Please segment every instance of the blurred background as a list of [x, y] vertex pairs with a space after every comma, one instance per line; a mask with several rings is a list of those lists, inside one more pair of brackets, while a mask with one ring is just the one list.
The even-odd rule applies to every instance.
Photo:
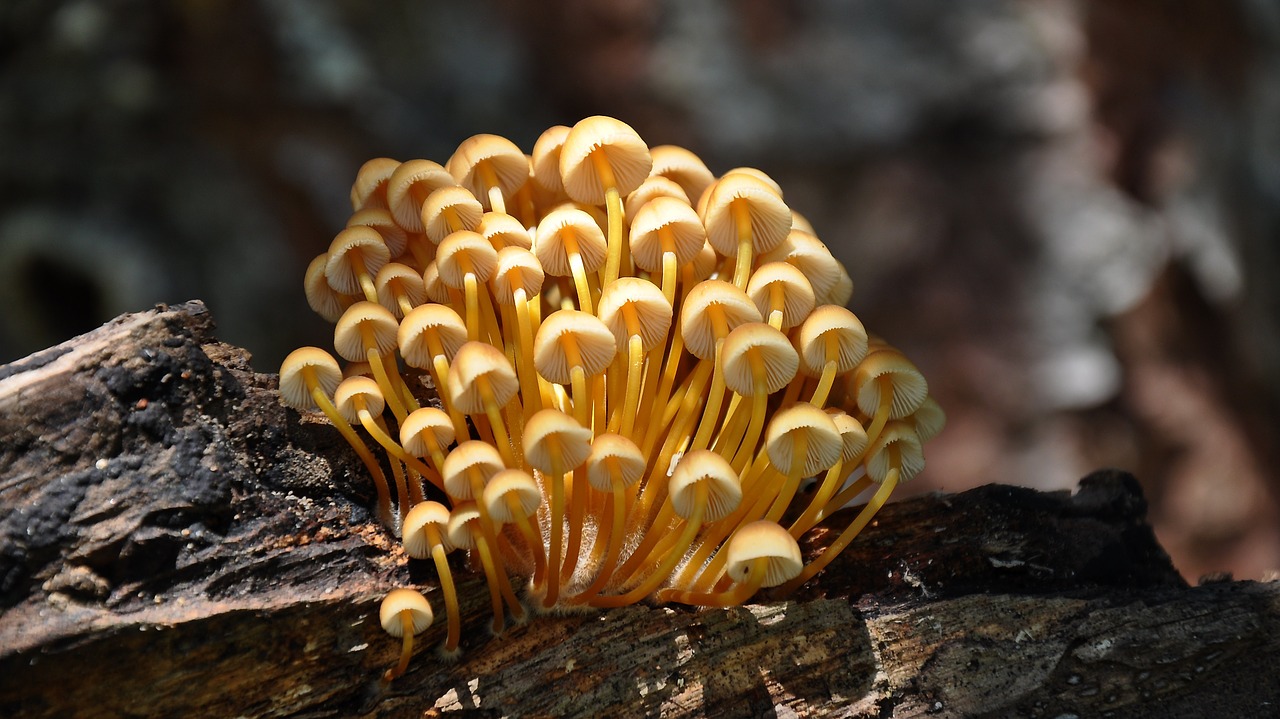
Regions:
[[958, 491], [991, 481], [1067, 490], [1092, 469], [1118, 466], [1140, 477], [1160, 539], [1189, 580], [1218, 570], [1253, 579], [1280, 567], [1280, 9], [1274, 0], [505, 0], [454, 2], [323, 0], [4, 0], [0, 13], [0, 363], [59, 342], [122, 313], [198, 297], [209, 303], [223, 339], [250, 349], [258, 370], [271, 373], [294, 346], [331, 343], [331, 329], [309, 313], [300, 289], [304, 266], [343, 227], [354, 171], [370, 157], [447, 159], [459, 142], [478, 131], [507, 135], [528, 151], [543, 128], [600, 113], [625, 119], [651, 144], [681, 143], [701, 155], [714, 172], [754, 164], [780, 181], [789, 204], [808, 217], [856, 282], [851, 309], [920, 365], [949, 416], [948, 430], [927, 447], [929, 470], [906, 489]]

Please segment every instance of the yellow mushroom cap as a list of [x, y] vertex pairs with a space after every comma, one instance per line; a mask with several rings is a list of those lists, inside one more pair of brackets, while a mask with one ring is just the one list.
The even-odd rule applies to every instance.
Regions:
[[336, 360], [323, 349], [316, 347], [301, 347], [291, 352], [282, 363], [279, 375], [279, 391], [282, 399], [287, 406], [302, 410], [316, 409], [316, 406], [305, 380], [303, 370], [308, 367], [312, 368], [318, 386], [327, 397], [332, 397], [342, 378], [342, 372]]
[[407, 265], [396, 262], [389, 262], [380, 269], [374, 279], [379, 302], [397, 317], [401, 316], [400, 306], [396, 299], [395, 291], [397, 290], [408, 298], [410, 304], [417, 306], [427, 301], [425, 288], [422, 277], [417, 271]]
[[507, 138], [490, 134], [478, 134], [462, 142], [446, 164], [457, 183], [470, 190], [475, 197], [484, 203], [488, 202], [487, 188], [483, 179], [483, 173], [478, 171], [482, 162], [490, 167], [504, 197], [511, 197], [527, 180], [530, 173], [529, 160], [522, 150]]
[[841, 456], [844, 441], [834, 421], [826, 412], [808, 403], [798, 403], [776, 413], [766, 429], [766, 451], [771, 462], [779, 471], [788, 472], [797, 459], [794, 455], [797, 433], [804, 432], [807, 438], [805, 455], [803, 461], [802, 476], [809, 476], [828, 470]]
[[700, 483], [706, 483], [706, 505], [704, 509], [703, 522], [710, 523], [724, 518], [737, 509], [743, 497], [738, 473], [724, 457], [711, 450], [700, 449], [685, 453], [676, 465], [669, 480], [669, 496], [674, 512], [685, 519], [692, 515], [695, 507], [695, 494], [694, 487]]
[[797, 352], [785, 334], [767, 324], [753, 322], [740, 325], [732, 330], [724, 341], [721, 358], [725, 385], [733, 391], [741, 395], [753, 395], [756, 391], [751, 358], [753, 354], [764, 365], [765, 371], [764, 393], [771, 394], [787, 386], [796, 375], [799, 363]]
[[322, 254], [315, 257], [309, 264], [304, 276], [304, 291], [309, 307], [328, 322], [336, 322], [350, 301], [347, 296], [339, 293], [329, 285], [325, 273], [328, 259], [327, 254]]
[[769, 520], [759, 520], [745, 525], [738, 529], [729, 540], [726, 549], [725, 574], [738, 583], [746, 582], [755, 559], [769, 559], [761, 586], [766, 588], [782, 584], [798, 576], [803, 569], [803, 562], [797, 542], [786, 529]]
[[899, 481], [904, 482], [914, 478], [924, 469], [925, 463], [921, 440], [911, 425], [907, 421], [895, 420], [887, 423], [881, 433], [868, 449], [864, 463], [869, 477], [876, 482], [883, 482], [890, 468], [892, 455], [897, 454], [899, 466]]
[[725, 333], [744, 323], [763, 321], [758, 309], [745, 292], [732, 284], [721, 280], [705, 280], [694, 286], [686, 297], [681, 310], [681, 328], [688, 352], [701, 359], [713, 358], [717, 337], [714, 317], [722, 314], [726, 322]]
[[607, 241], [596, 220], [587, 212], [572, 206], [562, 206], [548, 213], [537, 226], [534, 249], [536, 255], [546, 273], [556, 276], [568, 276], [572, 274], [569, 251], [566, 245], [567, 235], [571, 233], [586, 272], [594, 272], [604, 265], [607, 253]]
[[450, 496], [462, 500], [478, 499], [473, 492], [470, 474], [471, 470], [477, 470], [486, 484], [496, 474], [506, 468], [498, 451], [493, 445], [479, 440], [469, 440], [461, 443], [448, 454], [441, 470], [444, 487]]
[[558, 448], [563, 465], [559, 469], [566, 472], [575, 469], [583, 463], [591, 453], [592, 431], [582, 426], [571, 416], [553, 408], [545, 408], [534, 414], [526, 424], [523, 436], [523, 446], [526, 462], [541, 472], [549, 474], [557, 471], [554, 465], [554, 448]]
[[804, 321], [795, 336], [798, 349], [801, 355], [802, 369], [811, 376], [821, 375], [827, 358], [826, 337], [830, 335], [835, 338], [838, 346], [836, 373], [841, 374], [851, 371], [868, 355], [868, 337], [864, 326], [852, 312], [842, 306], [822, 305], [814, 310]]
[[496, 522], [505, 523], [515, 522], [518, 518], [512, 511], [507, 497], [515, 497], [517, 506], [523, 517], [527, 517], [535, 513], [542, 502], [542, 494], [537, 483], [530, 474], [520, 469], [511, 468], [502, 470], [490, 478], [484, 489], [482, 500], [488, 513]]
[[351, 227], [362, 226], [371, 228], [378, 233], [386, 245], [391, 256], [395, 257], [403, 253], [407, 246], [407, 236], [403, 228], [396, 224], [389, 211], [382, 208], [366, 208], [354, 212], [347, 221], [346, 226]]
[[865, 429], [859, 421], [840, 408], [830, 407], [825, 410], [832, 418], [842, 438], [841, 458], [845, 461], [849, 461], [860, 456], [867, 447], [868, 439]]
[[354, 304], [345, 311], [336, 324], [334, 345], [338, 355], [349, 361], [362, 361], [367, 359], [367, 351], [363, 338], [361, 328], [366, 327], [372, 335], [379, 353], [385, 355], [395, 351], [397, 344], [398, 320], [386, 308], [376, 303], [365, 301], [361, 301]]
[[698, 281], [706, 280], [715, 272], [720, 261], [720, 257], [711, 246], [709, 243], [704, 243], [703, 247], [690, 263], [693, 270], [694, 278]]
[[715, 180], [714, 175], [697, 155], [685, 148], [673, 145], [660, 145], [650, 149], [652, 160], [651, 175], [669, 178], [680, 185], [689, 199], [698, 198]]
[[652, 273], [661, 271], [663, 251], [659, 230], [665, 227], [670, 231], [677, 266], [682, 266], [694, 260], [707, 242], [705, 229], [695, 211], [685, 203], [670, 197], [655, 197], [638, 209], [631, 222], [629, 240], [633, 258], [637, 266]]
[[334, 404], [339, 413], [349, 422], [356, 424], [360, 423], [359, 414], [361, 406], [375, 417], [380, 416], [385, 408], [385, 400], [381, 391], [374, 379], [362, 376], [353, 376], [343, 379], [335, 391]]
[[605, 189], [591, 159], [592, 153], [603, 152], [612, 172], [619, 193], [624, 196], [638, 187], [650, 173], [652, 162], [648, 147], [636, 131], [628, 125], [614, 118], [603, 116], [593, 116], [581, 120], [573, 126], [565, 138], [560, 153], [560, 174], [565, 192], [576, 201], [597, 205], [605, 204]]
[[781, 330], [786, 330], [804, 321], [815, 308], [815, 296], [811, 283], [799, 269], [785, 262], [770, 262], [760, 265], [752, 274], [747, 285], [746, 292], [756, 304], [762, 315], [768, 316], [771, 308], [771, 291], [774, 285], [782, 289], [783, 298]]
[[528, 230], [520, 221], [508, 214], [496, 212], [485, 212], [476, 229], [496, 250], [514, 246], [528, 250], [532, 247], [532, 239]]
[[598, 436], [592, 441], [590, 451], [585, 461], [588, 481], [595, 490], [602, 492], [609, 492], [613, 489], [610, 464], [616, 467], [618, 476], [624, 487], [628, 487], [639, 481], [643, 477], [646, 466], [646, 458], [634, 441], [617, 434], [606, 433]]
[[781, 198], [783, 194], [780, 184], [765, 172], [757, 168], [744, 166], [733, 168], [723, 173], [722, 178], [731, 175], [738, 174], [747, 175], [759, 180], [766, 185], [777, 195]]
[[712, 186], [702, 216], [710, 244], [721, 254], [728, 257], [736, 257], [738, 250], [738, 236], [731, 208], [736, 201], [746, 203], [751, 224], [752, 248], [755, 253], [766, 253], [779, 245], [790, 231], [791, 221], [791, 210], [767, 183], [752, 175], [737, 173], [724, 176]]
[[[447, 535], [451, 544], [458, 548], [469, 550], [475, 548], [483, 534], [480, 525], [481, 515], [475, 502], [467, 502], [456, 505], [451, 515], [447, 528]], [[498, 524], [495, 519], [494, 523]]]
[[858, 408], [867, 416], [873, 416], [879, 404], [881, 395], [880, 378], [886, 378], [892, 383], [893, 395], [889, 419], [900, 419], [911, 414], [922, 405], [928, 394], [927, 382], [916, 366], [898, 351], [891, 349], [881, 349], [867, 355], [854, 370], [854, 391]]
[[524, 289], [527, 299], [538, 298], [545, 280], [545, 274], [541, 265], [533, 253], [526, 249], [515, 246], [506, 246], [496, 253], [496, 266], [490, 280], [496, 302], [508, 305], [515, 303], [515, 290]]
[[362, 293], [357, 273], [352, 262], [353, 252], [357, 252], [371, 278], [385, 264], [390, 260], [390, 252], [380, 234], [374, 229], [362, 225], [346, 228], [338, 233], [330, 244], [327, 254], [326, 277], [331, 287], [340, 294], [357, 295]]
[[792, 231], [796, 230], [807, 233], [811, 235], [815, 234], [814, 228], [807, 218], [793, 210], [792, 213]]
[[451, 362], [461, 347], [467, 340], [467, 327], [455, 310], [445, 305], [432, 303], [418, 306], [403, 318], [397, 329], [397, 345], [401, 355], [409, 366], [428, 369], [432, 363], [428, 333], [432, 333], [439, 338], [446, 360]]
[[455, 432], [451, 419], [443, 410], [433, 407], [423, 407], [410, 413], [401, 424], [399, 432], [402, 446], [409, 454], [418, 457], [428, 457], [431, 453], [431, 442], [435, 443], [442, 451], [454, 442]]
[[419, 592], [413, 589], [399, 588], [389, 592], [380, 605], [379, 617], [382, 628], [394, 638], [403, 638], [404, 626], [400, 616], [404, 612], [410, 612], [413, 618], [412, 625], [413, 635], [419, 634], [431, 626], [434, 618], [429, 601]]
[[391, 175], [400, 163], [396, 160], [384, 157], [372, 159], [364, 163], [358, 171], [351, 189], [351, 198], [353, 210], [357, 210], [369, 207], [387, 208], [386, 195], [386, 185]]
[[456, 181], [445, 168], [433, 161], [421, 159], [413, 159], [401, 163], [388, 179], [386, 190], [387, 200], [391, 214], [397, 224], [407, 232], [424, 233], [421, 217], [421, 211], [427, 197], [435, 190], [443, 187], [455, 185]]
[[357, 376], [372, 377], [372, 369], [370, 365], [367, 361], [349, 361], [342, 369], [342, 375], [343, 379]]
[[[467, 188], [456, 186], [445, 186], [434, 191], [428, 196], [421, 209], [420, 218], [426, 234], [432, 242], [438, 244], [450, 233], [458, 229], [475, 230], [479, 226], [484, 214], [483, 206]], [[445, 209], [451, 209], [457, 220], [462, 226], [458, 228], [452, 227], [449, 223]]]
[[828, 295], [828, 303], [843, 306], [847, 305], [852, 296], [854, 289], [853, 281], [844, 265], [837, 262], [838, 277], [836, 282], [831, 289]]
[[534, 339], [534, 364], [539, 374], [550, 382], [558, 384], [570, 384], [572, 377], [572, 367], [565, 345], [565, 340], [570, 339], [575, 343], [585, 375], [589, 377], [596, 375], [609, 366], [617, 352], [614, 335], [606, 325], [595, 315], [577, 310], [562, 309], [552, 313], [543, 320]]
[[514, 369], [504, 353], [486, 342], [472, 341], [462, 345], [450, 365], [448, 377], [451, 403], [465, 414], [478, 414], [486, 411], [485, 400], [476, 380], [483, 375], [487, 380], [498, 407], [505, 407], [519, 389], [519, 382]]
[[620, 352], [626, 350], [632, 332], [626, 321], [627, 311], [634, 312], [637, 322], [642, 348], [647, 352], [662, 343], [666, 338], [672, 319], [673, 310], [660, 289], [650, 281], [633, 277], [622, 277], [604, 288], [599, 301], [598, 316], [613, 334]]
[[840, 266], [826, 246], [811, 233], [792, 229], [779, 246], [761, 256], [761, 262], [786, 262], [793, 265], [802, 272], [811, 285], [817, 304], [829, 304], [832, 290], [840, 280]]
[[688, 196], [678, 183], [666, 177], [651, 175], [638, 187], [624, 198], [624, 204], [625, 214], [629, 221], [633, 221], [640, 208], [653, 199], [660, 197], [665, 197], [676, 200], [687, 207], [691, 204]]
[[435, 525], [438, 531], [441, 545], [446, 552], [454, 549], [447, 539], [447, 527], [450, 516], [449, 510], [443, 505], [434, 501], [425, 501], [417, 504], [408, 512], [404, 519], [402, 531], [402, 542], [406, 552], [411, 557], [417, 559], [425, 559], [430, 557], [432, 548], [426, 529], [428, 525]]
[[452, 300], [448, 287], [440, 278], [438, 264], [433, 260], [423, 269], [423, 278], [424, 290], [429, 300], [436, 303], [448, 303]]
[[450, 234], [441, 241], [437, 249], [436, 261], [441, 280], [447, 285], [456, 289], [464, 289], [465, 283], [466, 267], [469, 265], [478, 282], [483, 283], [488, 281], [497, 265], [497, 254], [492, 245], [479, 233], [467, 230], [461, 230]]
[[531, 161], [533, 175], [538, 184], [549, 192], [558, 193], [563, 191], [563, 184], [560, 175], [560, 155], [563, 144], [570, 131], [569, 126], [555, 125], [544, 131], [533, 146]]
[[946, 417], [944, 411], [932, 396], [926, 396], [924, 402], [910, 415], [909, 420], [913, 425], [922, 443], [930, 440], [939, 434], [946, 425]]

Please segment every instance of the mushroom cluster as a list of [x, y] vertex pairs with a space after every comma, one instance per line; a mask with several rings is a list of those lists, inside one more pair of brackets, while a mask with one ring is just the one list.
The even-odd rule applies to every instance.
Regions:
[[[528, 154], [502, 136], [478, 135], [464, 141], [447, 161], [374, 159], [361, 167], [350, 193], [354, 214], [305, 274], [309, 306], [335, 324], [334, 350], [346, 367], [322, 348], [306, 347], [289, 354], [280, 371], [282, 401], [302, 411], [322, 410], [363, 461], [377, 493], [377, 516], [412, 557], [434, 561], [448, 613], [446, 654], [459, 648], [461, 629], [448, 552], [466, 550], [488, 579], [495, 634], [528, 611], [627, 605], [647, 598], [709, 607], [740, 604], [762, 587], [794, 588], [819, 572], [864, 528], [897, 485], [923, 468], [922, 443], [941, 430], [944, 418], [916, 367], [845, 308], [854, 288], [848, 274], [764, 172], [742, 167], [715, 177], [695, 154], [675, 146], [648, 147], [631, 127], [613, 118], [598, 116], [545, 131]], [[835, 542], [806, 565], [796, 540], [874, 485], [879, 487]]]

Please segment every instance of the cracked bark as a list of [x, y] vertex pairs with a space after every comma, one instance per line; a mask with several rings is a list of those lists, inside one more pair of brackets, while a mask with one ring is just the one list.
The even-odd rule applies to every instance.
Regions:
[[[205, 306], [194, 302], [121, 317], [98, 330], [0, 369], [0, 716], [418, 716], [454, 712], [464, 715], [881, 716], [1249, 716], [1274, 714], [1280, 699], [1272, 668], [1280, 657], [1280, 583], [1219, 582], [1187, 588], [1153, 537], [1136, 480], [1118, 471], [1090, 474], [1074, 495], [998, 486], [896, 502], [823, 574], [790, 598], [761, 594], [751, 606], [721, 610], [639, 606], [599, 613], [538, 617], [495, 640], [485, 634], [486, 593], [474, 573], [463, 572], [464, 651], [458, 663], [443, 663], [432, 652], [444, 635], [441, 621], [421, 637], [409, 673], [387, 688], [377, 681], [400, 649], [376, 624], [377, 603], [392, 586], [417, 585], [441, 608], [429, 563], [411, 562], [370, 520], [371, 493], [358, 462], [328, 425], [279, 406], [272, 376], [252, 373], [244, 351], [218, 342]], [[817, 553], [834, 536], [814, 532], [804, 550]]]

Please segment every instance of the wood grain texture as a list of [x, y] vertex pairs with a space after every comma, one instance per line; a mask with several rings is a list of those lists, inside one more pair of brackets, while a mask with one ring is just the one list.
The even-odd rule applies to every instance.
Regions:
[[[371, 490], [357, 461], [328, 425], [279, 406], [272, 376], [252, 373], [244, 351], [218, 343], [204, 305], [190, 303], [127, 316], [63, 345], [0, 369], [0, 715], [19, 717], [140, 716], [621, 716], [726, 717], [759, 716], [941, 717], [962, 716], [1269, 716], [1280, 712], [1280, 691], [1272, 669], [1280, 658], [1280, 584], [1222, 583], [1185, 587], [1144, 521], [1145, 505], [1135, 479], [1120, 472], [1096, 472], [1072, 495], [999, 486], [895, 502], [824, 574], [789, 598], [761, 594], [751, 606], [720, 610], [640, 606], [602, 612], [537, 617], [495, 639], [486, 635], [487, 598], [481, 581], [456, 557], [464, 615], [463, 654], [453, 663], [436, 656], [442, 622], [423, 635], [408, 674], [387, 687], [377, 680], [399, 652], [374, 619], [381, 596], [393, 586], [417, 585], [441, 608], [430, 565], [408, 559], [370, 519]], [[813, 532], [804, 551], [818, 553], [834, 534]]]

